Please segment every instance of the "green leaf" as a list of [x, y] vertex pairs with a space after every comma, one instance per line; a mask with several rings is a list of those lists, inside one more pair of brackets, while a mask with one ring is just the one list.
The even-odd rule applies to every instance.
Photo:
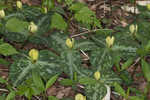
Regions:
[[85, 85], [91, 85], [96, 83], [97, 81], [94, 79], [88, 77], [84, 77], [84, 78], [79, 79], [79, 83]]
[[31, 98], [33, 94], [33, 90], [31, 88], [27, 88], [29, 89], [25, 92], [25, 96], [29, 99], [27, 100], [31, 100]]
[[67, 23], [66, 23], [61, 15], [57, 13], [54, 13], [52, 16], [51, 21], [51, 25], [50, 26], [53, 30], [53, 28], [56, 29], [61, 30], [65, 30], [67, 27]]
[[9, 56], [15, 54], [17, 54], [18, 53], [14, 47], [7, 43], [4, 43], [0, 45], [0, 54], [4, 55], [5, 56]]
[[[16, 32], [20, 33], [25, 32], [28, 27], [29, 23], [18, 19], [14, 17], [14, 18], [9, 19], [6, 24], [6, 29], [10, 32]], [[26, 35], [27, 35], [27, 34], [26, 33]]]
[[57, 97], [52, 96], [48, 96], [48, 100], [60, 100], [56, 98]]
[[121, 71], [127, 69], [129, 66], [130, 68], [130, 66], [133, 62], [133, 58], [128, 59], [123, 65], [122, 64]]
[[148, 42], [144, 49], [146, 52], [149, 52], [150, 48], [150, 41], [148, 41]]
[[82, 23], [87, 24], [91, 24], [93, 22], [92, 17], [94, 15], [94, 11], [93, 13], [88, 7], [83, 7], [81, 10], [76, 13], [74, 17], [75, 17], [76, 20]]
[[4, 41], [2, 37], [0, 40], [0, 45], [4, 43]]
[[132, 84], [133, 81], [130, 74], [129, 75], [128, 71], [124, 70], [126, 71], [121, 71], [120, 73], [120, 77], [125, 83], [123, 84], [127, 85]]
[[40, 91], [42, 90], [34, 86], [31, 87], [31, 88], [33, 92], [33, 95], [40, 95], [42, 91]]
[[15, 96], [15, 91], [12, 91], [7, 95], [6, 100], [14, 100]]
[[25, 59], [20, 58], [22, 59], [18, 60], [17, 60], [12, 64], [11, 64], [10, 68], [9, 77], [11, 81], [13, 84], [13, 86], [16, 86], [20, 83], [25, 80], [26, 76], [30, 75], [32, 71], [32, 68], [34, 68], [33, 64], [30, 63], [32, 62]]
[[72, 5], [74, 0], [64, 0], [66, 5], [70, 6], [71, 5]]
[[70, 86], [74, 84], [73, 80], [69, 79], [64, 79], [60, 81], [60, 84], [65, 86], [69, 86], [70, 84]]
[[57, 79], [59, 75], [58, 74], [49, 79], [47, 83], [46, 84], [46, 89], [47, 89], [54, 84]]
[[[37, 69], [39, 73], [43, 80], [48, 80], [51, 76], [61, 73], [63, 68], [62, 69], [62, 65], [60, 65], [60, 60], [56, 58], [56, 55], [47, 50], [43, 50], [39, 52], [39, 59], [36, 63], [32, 64], [32, 62], [28, 59], [19, 55], [18, 54], [17, 58], [14, 58], [15, 61], [11, 64], [9, 72], [9, 77], [14, 86], [15, 86], [22, 83], [24, 81], [30, 77], [31, 77], [32, 73], [32, 68], [33, 70]], [[20, 59], [17, 59], [18, 57]]]
[[0, 83], [5, 84], [3, 83], [7, 83], [8, 82], [4, 79], [0, 77]]
[[144, 74], [144, 76], [147, 80], [148, 81], [150, 82], [150, 66], [146, 61], [142, 59], [142, 70]]
[[114, 85], [116, 93], [117, 92], [122, 96], [125, 98], [126, 96], [125, 90], [117, 83], [115, 81]]
[[6, 96], [7, 95], [3, 94], [0, 96], [0, 100], [6, 100]]
[[16, 94], [21, 95], [21, 96], [25, 94], [25, 93], [28, 89], [29, 87], [26, 85], [20, 85], [17, 87], [17, 91]]
[[58, 6], [53, 9], [53, 10], [58, 13], [62, 15], [65, 15], [65, 12], [63, 8], [64, 7]]
[[91, 50], [95, 48], [96, 48], [96, 46], [93, 42], [84, 40], [85, 41], [79, 41], [76, 45], [75, 43], [75, 48], [80, 49], [84, 51]]
[[82, 3], [76, 3], [72, 5], [69, 7], [69, 10], [75, 11], [79, 11], [84, 7], [86, 6]]
[[61, 0], [57, 0], [58, 3], [61, 3], [63, 1]]
[[3, 9], [8, 8], [8, 5], [5, 4], [0, 2], [0, 10]]
[[4, 59], [0, 58], [0, 64], [5, 65], [3, 66], [8, 66], [10, 63]]
[[33, 71], [32, 72], [33, 81], [35, 85], [41, 92], [44, 91], [45, 87], [44, 88], [44, 84], [40, 76], [37, 72]]
[[130, 96], [130, 99], [128, 100], [145, 100], [141, 97], [137, 96]]
[[75, 100], [72, 98], [62, 98], [64, 99], [60, 99], [63, 100]]
[[42, 6], [49, 8], [47, 9], [49, 10], [53, 8], [54, 8], [55, 4], [54, 6], [54, 0], [44, 0], [44, 3], [43, 1]]
[[115, 56], [114, 58], [114, 62], [117, 69], [117, 71], [121, 72], [120, 71], [120, 63], [121, 57], [119, 56]]

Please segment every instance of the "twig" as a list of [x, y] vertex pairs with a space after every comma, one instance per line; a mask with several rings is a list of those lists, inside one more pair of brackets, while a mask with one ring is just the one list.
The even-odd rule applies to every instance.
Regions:
[[38, 96], [34, 96], [37, 100], [41, 100]]
[[0, 71], [8, 71], [8, 69], [0, 69]]
[[112, 91], [112, 95], [113, 94], [120, 96], [120, 94], [114, 91]]
[[95, 32], [101, 30], [111, 30], [109, 29], [93, 29], [95, 30], [90, 30], [77, 34], [76, 34], [70, 37], [72, 38], [80, 36], [86, 34], [93, 32]]
[[[131, 65], [131, 67], [135, 66], [141, 59], [139, 56], [135, 61], [135, 63]], [[134, 71], [131, 76], [133, 77], [137, 68], [136, 66], [134, 69]]]
[[140, 60], [142, 58], [138, 57], [135, 61], [136, 62], [132, 64], [131, 67], [135, 66]]
[[106, 1], [104, 0], [104, 16], [103, 17], [107, 16], [106, 15]]
[[5, 92], [10, 92], [6, 89], [0, 89], [0, 91]]
[[87, 60], [89, 60], [89, 56], [82, 50], [79, 51], [83, 52], [81, 53], [87, 57], [86, 61]]

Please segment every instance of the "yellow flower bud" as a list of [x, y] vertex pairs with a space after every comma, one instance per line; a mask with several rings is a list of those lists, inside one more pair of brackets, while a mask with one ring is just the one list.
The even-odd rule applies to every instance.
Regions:
[[138, 26], [133, 24], [129, 26], [129, 29], [132, 34], [137, 32], [138, 28]]
[[147, 4], [147, 8], [150, 12], [150, 4]]
[[21, 1], [17, 1], [16, 4], [16, 6], [20, 9], [22, 9], [22, 2]]
[[4, 18], [5, 17], [5, 13], [3, 9], [1, 10], [0, 11], [0, 18]]
[[38, 30], [38, 26], [33, 23], [35, 22], [30, 22], [30, 24], [28, 28], [30, 32], [34, 33]]
[[46, 14], [48, 11], [47, 7], [43, 7], [43, 12]]
[[66, 41], [66, 46], [67, 44], [68, 48], [73, 48], [74, 43], [74, 39], [72, 38], [71, 40], [69, 37]]
[[100, 78], [100, 72], [98, 71], [97, 70], [94, 74], [94, 78], [97, 80], [101, 79]]
[[34, 49], [32, 49], [29, 51], [29, 55], [32, 61], [35, 62], [38, 60], [39, 54], [38, 50]]
[[86, 100], [86, 97], [79, 93], [75, 96], [75, 100]]
[[109, 48], [112, 46], [113, 46], [115, 38], [112, 36], [111, 38], [109, 35], [106, 39], [106, 43]]

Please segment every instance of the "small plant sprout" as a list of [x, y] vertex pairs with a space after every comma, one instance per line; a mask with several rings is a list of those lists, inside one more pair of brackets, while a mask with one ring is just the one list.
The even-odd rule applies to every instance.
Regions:
[[86, 97], [79, 93], [75, 96], [75, 100], [86, 100]]
[[147, 8], [150, 12], [150, 4], [147, 4]]
[[94, 78], [97, 80], [101, 79], [100, 78], [100, 72], [98, 71], [97, 70], [94, 74]]
[[106, 39], [106, 44], [108, 48], [111, 48], [113, 46], [115, 38], [112, 36], [113, 37], [108, 36]]
[[34, 22], [30, 22], [30, 24], [28, 28], [31, 33], [35, 33], [38, 29], [38, 27]]
[[17, 8], [22, 9], [22, 2], [20, 1], [16, 1], [16, 4]]
[[0, 11], [0, 18], [4, 18], [5, 17], [5, 13], [3, 9], [1, 10]]
[[74, 39], [72, 38], [73, 39], [67, 38], [66, 43], [67, 47], [71, 49], [73, 48], [74, 44]]
[[129, 26], [129, 29], [131, 34], [135, 34], [137, 32], [138, 28], [138, 26], [133, 24]]
[[29, 57], [30, 57], [32, 62], [34, 63], [38, 60], [39, 54], [38, 50], [35, 49], [31, 49], [29, 52]]

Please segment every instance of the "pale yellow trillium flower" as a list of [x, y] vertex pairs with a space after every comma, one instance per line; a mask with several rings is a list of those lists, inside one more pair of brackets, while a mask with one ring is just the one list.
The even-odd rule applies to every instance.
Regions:
[[38, 26], [33, 22], [30, 22], [30, 24], [28, 28], [30, 32], [34, 33], [38, 30]]
[[16, 1], [16, 6], [20, 9], [22, 9], [22, 2], [20, 1]]
[[43, 12], [46, 14], [48, 11], [47, 7], [43, 7]]
[[4, 18], [5, 17], [5, 13], [3, 9], [1, 10], [0, 11], [0, 18]]
[[147, 8], [150, 12], [150, 4], [147, 4]]
[[79, 93], [75, 96], [75, 100], [86, 100], [86, 97]]
[[66, 43], [67, 47], [71, 49], [72, 47], [73, 49], [74, 43], [74, 39], [72, 38], [73, 39], [67, 38]]
[[39, 54], [38, 50], [34, 49], [31, 49], [29, 52], [29, 56], [33, 62], [36, 62], [38, 60]]
[[97, 80], [101, 79], [100, 78], [100, 72], [98, 71], [97, 70], [94, 74], [94, 78]]
[[138, 26], [133, 24], [129, 26], [129, 31], [130, 29], [131, 34], [136, 33], [138, 29]]
[[115, 38], [112, 36], [113, 37], [108, 36], [106, 39], [106, 43], [109, 48], [113, 46]]

